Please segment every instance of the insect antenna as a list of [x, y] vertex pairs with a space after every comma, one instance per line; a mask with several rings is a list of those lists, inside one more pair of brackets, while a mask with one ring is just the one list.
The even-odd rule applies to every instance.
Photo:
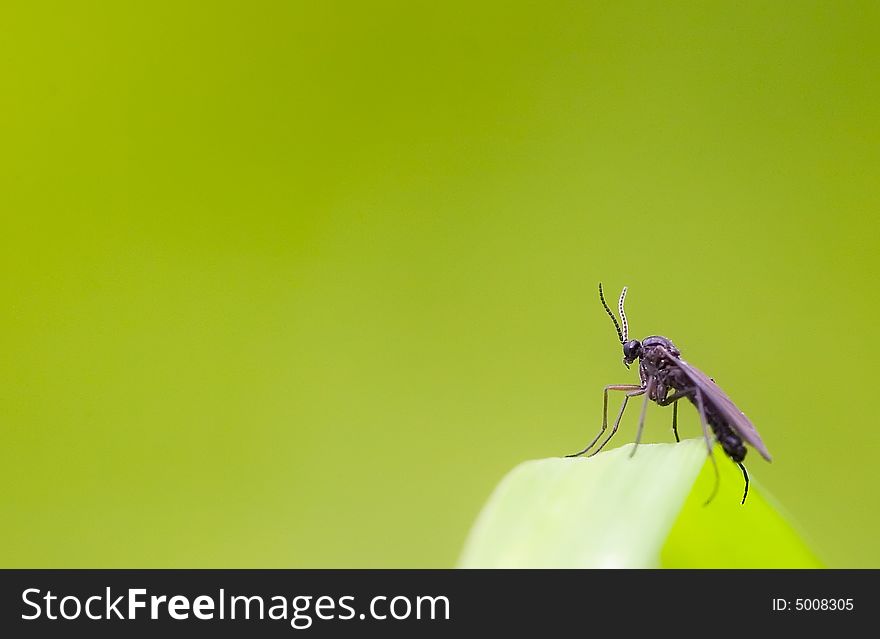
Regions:
[[618, 308], [621, 319], [622, 327], [622, 334], [621, 341], [622, 343], [626, 341], [628, 337], [628, 325], [626, 317], [624, 310], [624, 303], [628, 287], [624, 286], [619, 300]]
[[612, 320], [618, 335], [618, 337], [621, 343], [624, 343], [625, 339], [617, 320], [613, 313], [607, 304], [604, 298], [603, 289], [601, 282], [599, 284], [599, 296], [602, 304], [607, 313]]

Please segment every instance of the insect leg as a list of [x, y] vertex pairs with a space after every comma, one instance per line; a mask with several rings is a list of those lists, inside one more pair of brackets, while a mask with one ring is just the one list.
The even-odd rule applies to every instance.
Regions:
[[711, 493], [704, 505], [708, 505], [714, 498], [717, 494], [720, 482], [720, 477], [716, 461], [713, 454], [713, 442], [710, 434], [703, 401], [701, 390], [695, 390], [695, 396], [697, 405], [701, 420], [704, 436], [707, 446], [709, 458], [712, 462], [715, 475], [715, 484]]
[[666, 406], [672, 403], [676, 402], [680, 399], [692, 395], [696, 391], [696, 387], [692, 387], [677, 392], [670, 396], [657, 402], [661, 406]]
[[673, 407], [673, 412], [672, 427], [676, 442], [680, 442], [679, 435], [677, 429], [677, 403], [679, 399], [692, 395], [696, 387], [692, 387], [675, 393], [672, 395], [658, 402], [659, 406], [665, 406], [672, 403]]
[[743, 496], [741, 503], [744, 505], [746, 498], [748, 494], [749, 486], [749, 477], [745, 467], [741, 462], [736, 462], [742, 471], [744, 478], [745, 482], [745, 486]]
[[642, 408], [636, 436], [632, 450], [629, 456], [633, 457], [639, 444], [643, 431], [647, 407], [649, 402], [654, 385], [652, 379], [649, 379], [645, 389], [645, 397]]
[[566, 457], [576, 457], [588, 452], [599, 439], [605, 431], [607, 427], [608, 390], [623, 391], [630, 391], [640, 389], [640, 385], [609, 385], [604, 388], [603, 399], [603, 419], [601, 429], [594, 439], [582, 450], [573, 454], [566, 455]]
[[680, 438], [677, 429], [677, 412], [678, 400], [673, 402], [673, 408], [672, 427], [676, 442], [680, 442]]
[[622, 405], [611, 432], [608, 436], [597, 449], [588, 455], [589, 458], [601, 451], [614, 435], [617, 431], [628, 401], [630, 397], [638, 396], [646, 393], [647, 389], [639, 387], [638, 390], [634, 390], [626, 394]]

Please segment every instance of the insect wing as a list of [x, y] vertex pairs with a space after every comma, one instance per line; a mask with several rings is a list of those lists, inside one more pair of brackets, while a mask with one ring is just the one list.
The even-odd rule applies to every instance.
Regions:
[[668, 359], [676, 365], [703, 393], [704, 400], [718, 410], [727, 419], [728, 423], [742, 438], [759, 452], [767, 461], [771, 461], [771, 457], [755, 427], [747, 417], [721, 389], [714, 381], [698, 369], [679, 358], [667, 353]]

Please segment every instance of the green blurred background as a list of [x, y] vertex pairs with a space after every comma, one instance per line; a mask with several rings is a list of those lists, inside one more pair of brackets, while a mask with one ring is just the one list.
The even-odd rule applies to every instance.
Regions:
[[[598, 429], [603, 384], [633, 382], [594, 289], [601, 278], [614, 295], [627, 283], [631, 332], [671, 336], [689, 360], [713, 375], [758, 426], [775, 462], [750, 454], [752, 476], [777, 497], [828, 566], [880, 566], [875, 372], [880, 185], [880, 6], [877, 2], [498, 3], [11, 3], [2, 5], [0, 153], [0, 483], [0, 566], [187, 567], [451, 567], [475, 515], [499, 478], [521, 460], [564, 454], [580, 448]], [[670, 441], [669, 411], [650, 407], [646, 440]], [[695, 411], [683, 411], [682, 436], [700, 434]], [[630, 412], [616, 443], [631, 442], [638, 413]]]

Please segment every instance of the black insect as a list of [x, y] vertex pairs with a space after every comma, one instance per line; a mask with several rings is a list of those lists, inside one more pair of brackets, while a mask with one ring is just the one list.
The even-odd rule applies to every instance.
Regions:
[[716, 477], [715, 485], [707, 503], [713, 499], [718, 489], [718, 469], [712, 451], [714, 443], [709, 431], [710, 427], [725, 453], [741, 468], [745, 482], [745, 488], [741, 504], [745, 503], [749, 486], [748, 472], [742, 462], [746, 455], [745, 443], [751, 444], [768, 462], [771, 457], [754, 426], [709, 376], [681, 359], [679, 351], [669, 339], [661, 336], [650, 336], [641, 341], [628, 339], [628, 325], [623, 306], [628, 288], [623, 288], [618, 305], [620, 325], [605, 301], [601, 282], [599, 288], [600, 300], [613, 322], [623, 349], [623, 363], [627, 368], [638, 359], [641, 383], [637, 385], [609, 385], [604, 388], [603, 417], [602, 428], [595, 438], [582, 450], [567, 457], [580, 456], [589, 451], [601, 438], [607, 427], [608, 391], [626, 391], [623, 403], [609, 435], [590, 456], [599, 452], [616, 433], [628, 401], [632, 397], [645, 395], [633, 449], [630, 456], [634, 455], [643, 431], [647, 404], [651, 400], [662, 406], [673, 405], [672, 426], [676, 441], [680, 441], [677, 429], [677, 401], [683, 398], [690, 400], [699, 412], [704, 435]]

